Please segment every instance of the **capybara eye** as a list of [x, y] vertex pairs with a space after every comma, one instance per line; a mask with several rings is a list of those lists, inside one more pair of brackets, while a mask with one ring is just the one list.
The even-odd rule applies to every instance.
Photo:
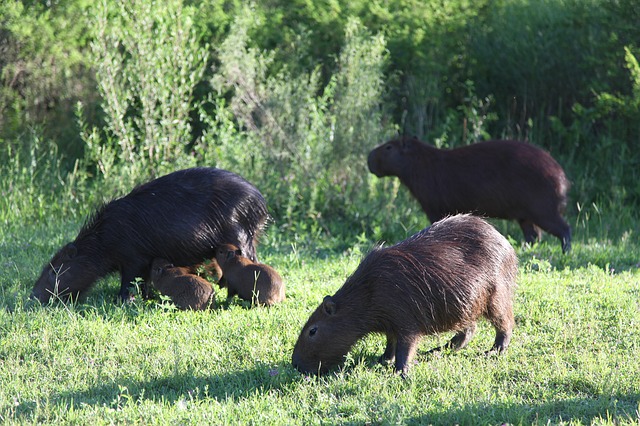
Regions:
[[393, 148], [392, 145], [388, 144], [387, 146], [386, 144], [385, 150], [387, 150], [387, 151], [392, 149]]
[[317, 331], [317, 327], [314, 327], [309, 330], [309, 336], [311, 337], [315, 335]]

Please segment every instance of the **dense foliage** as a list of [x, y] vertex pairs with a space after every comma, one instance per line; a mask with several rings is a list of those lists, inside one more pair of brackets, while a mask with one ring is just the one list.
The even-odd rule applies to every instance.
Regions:
[[411, 229], [426, 223], [415, 203], [393, 180], [378, 180], [367, 173], [364, 159], [369, 149], [397, 132], [413, 134], [438, 146], [450, 147], [484, 138], [522, 138], [550, 150], [566, 168], [573, 183], [571, 215], [640, 208], [640, 68], [637, 61], [640, 43], [640, 5], [634, 0], [519, 0], [420, 2], [411, 0], [373, 1], [262, 1], [248, 4], [234, 0], [101, 2], [78, 0], [45, 2], [8, 0], [0, 5], [0, 142], [4, 178], [1, 184], [3, 211], [21, 210], [20, 199], [11, 197], [17, 187], [32, 192], [45, 208], [83, 214], [94, 204], [128, 190], [134, 183], [179, 167], [202, 164], [231, 168], [255, 182], [267, 197], [277, 224], [298, 234], [371, 233], [378, 239], [406, 233], [399, 225], [385, 223], [385, 217], [396, 217]]

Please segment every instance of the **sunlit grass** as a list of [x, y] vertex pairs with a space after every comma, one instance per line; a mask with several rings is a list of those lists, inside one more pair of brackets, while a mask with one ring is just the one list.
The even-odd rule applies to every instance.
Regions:
[[252, 308], [237, 299], [227, 302], [225, 292], [217, 290], [218, 308], [208, 312], [176, 311], [161, 301], [137, 302], [123, 306], [112, 304], [118, 289], [117, 276], [100, 281], [82, 303], [42, 307], [26, 299], [42, 266], [59, 246], [75, 235], [79, 222], [52, 221], [51, 225], [15, 226], [4, 233], [0, 253], [0, 419], [7, 423], [227, 423], [375, 423], [498, 424], [502, 423], [633, 424], [639, 421], [640, 363], [636, 362], [640, 347], [640, 247], [631, 237], [581, 240], [578, 228], [572, 254], [564, 256], [554, 238], [532, 247], [519, 247], [518, 234], [514, 238], [521, 262], [515, 305], [517, 327], [509, 351], [502, 357], [484, 357], [493, 339], [493, 330], [484, 320], [467, 350], [428, 355], [427, 350], [444, 342], [449, 335], [425, 337], [408, 379], [403, 380], [375, 361], [384, 349], [384, 338], [373, 334], [355, 345], [341, 371], [321, 378], [300, 375], [290, 364], [291, 351], [303, 323], [325, 294], [332, 294], [354, 270], [370, 243], [363, 241], [346, 251], [278, 243], [276, 226], [269, 229], [260, 248], [261, 260], [274, 266], [287, 282], [287, 301], [271, 308]]

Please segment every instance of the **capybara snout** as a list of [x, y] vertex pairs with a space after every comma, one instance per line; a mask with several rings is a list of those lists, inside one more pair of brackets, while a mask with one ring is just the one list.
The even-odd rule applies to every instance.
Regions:
[[518, 221], [527, 243], [532, 243], [540, 239], [541, 229], [557, 237], [561, 242], [563, 252], [569, 252], [571, 245], [571, 229], [562, 216], [565, 212], [570, 184], [561, 166], [549, 153], [531, 144], [524, 142], [504, 140], [481, 142], [449, 150], [439, 149], [413, 138], [402, 137], [382, 144], [371, 151], [367, 161], [370, 172], [379, 177], [397, 176], [417, 200], [432, 223], [452, 214], [465, 213]]
[[232, 297], [237, 294], [242, 299], [257, 304], [269, 306], [281, 302], [285, 299], [285, 285], [279, 274], [270, 266], [254, 262], [242, 255], [242, 250], [232, 244], [223, 244], [216, 250], [216, 259], [222, 271], [222, 279], [218, 282], [222, 286], [226, 286], [228, 290], [228, 297]]
[[469, 215], [459, 215], [444, 219], [396, 245], [385, 248], [375, 248], [364, 258], [356, 270], [333, 296], [326, 296], [302, 329], [292, 355], [292, 363], [299, 371], [307, 373], [323, 373], [340, 364], [355, 342], [370, 333], [381, 333], [387, 336], [387, 345], [381, 360], [394, 363], [397, 371], [406, 374], [422, 336], [451, 331], [456, 333], [446, 346], [455, 350], [465, 347], [475, 333], [477, 320], [484, 315], [495, 328], [496, 336], [491, 351], [500, 353], [508, 348], [514, 325], [512, 301], [517, 271], [517, 256], [508, 241], [482, 218]]

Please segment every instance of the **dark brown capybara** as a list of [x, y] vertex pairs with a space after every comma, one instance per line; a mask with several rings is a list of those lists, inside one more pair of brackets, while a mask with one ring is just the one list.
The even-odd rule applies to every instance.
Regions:
[[471, 213], [483, 216], [514, 220], [519, 223], [528, 244], [540, 239], [542, 229], [560, 239], [563, 252], [569, 252], [571, 245], [571, 229], [563, 218], [570, 184], [562, 168], [546, 151], [525, 142], [503, 140], [482, 142], [449, 150], [442, 150], [421, 142], [416, 138], [403, 137], [383, 144], [372, 150], [368, 157], [368, 169], [378, 177], [397, 176], [417, 200], [432, 223], [455, 213]]
[[191, 168], [174, 172], [138, 186], [125, 196], [114, 200], [97, 210], [82, 228], [74, 241], [61, 248], [44, 268], [32, 291], [32, 296], [44, 303], [55, 297], [81, 296], [100, 278], [114, 272], [122, 274], [119, 296], [122, 300], [129, 300], [131, 283], [137, 277], [148, 280], [153, 258], [164, 258], [178, 266], [192, 266], [214, 257], [216, 248], [222, 243], [233, 242], [251, 259], [255, 259], [257, 239], [268, 218], [266, 203], [258, 189], [237, 174], [216, 168]]
[[167, 260], [162, 258], [158, 258], [153, 261], [151, 269], [151, 282], [153, 287], [163, 295], [170, 297], [173, 302], [179, 309], [204, 310], [214, 306], [215, 293], [211, 284], [203, 278], [191, 273], [189, 267], [177, 267]]
[[395, 362], [395, 370], [406, 376], [422, 336], [451, 331], [457, 332], [446, 346], [452, 349], [460, 349], [467, 345], [474, 334], [478, 317], [485, 316], [496, 329], [496, 338], [490, 352], [501, 352], [507, 349], [514, 325], [512, 302], [518, 263], [515, 251], [504, 237], [482, 218], [470, 215], [457, 215], [442, 220], [401, 242], [386, 248], [376, 248], [365, 257], [356, 270], [333, 296], [327, 296], [304, 325], [293, 351], [292, 364], [300, 371], [306, 373], [324, 373], [340, 364], [354, 343], [369, 333], [384, 333], [387, 338], [386, 348], [381, 358], [383, 362]]
[[228, 297], [232, 297], [237, 294], [242, 299], [257, 304], [270, 306], [282, 302], [285, 298], [285, 285], [280, 275], [270, 266], [252, 261], [242, 255], [242, 250], [231, 244], [224, 244], [217, 248], [216, 259], [222, 270], [222, 278], [219, 282], [220, 286], [228, 287]]

